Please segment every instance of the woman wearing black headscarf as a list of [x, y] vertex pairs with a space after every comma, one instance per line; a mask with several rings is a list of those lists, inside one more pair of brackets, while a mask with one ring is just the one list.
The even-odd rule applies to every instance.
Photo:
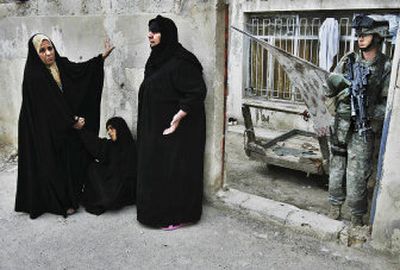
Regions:
[[81, 132], [81, 137], [86, 148], [91, 154], [93, 161], [89, 167], [88, 172], [88, 178], [84, 188], [82, 202], [88, 212], [96, 215], [100, 215], [107, 210], [115, 210], [135, 203], [136, 197], [136, 144], [128, 127], [124, 119], [120, 117], [112, 117], [106, 123], [106, 130], [111, 139], [98, 138], [97, 135], [83, 128]]
[[137, 220], [145, 225], [170, 229], [174, 229], [186, 223], [194, 223], [200, 219], [202, 210], [203, 180], [203, 161], [205, 138], [205, 122], [204, 101], [206, 94], [206, 88], [202, 75], [202, 66], [194, 55], [183, 47], [178, 41], [177, 29], [173, 21], [160, 15], [149, 21], [149, 32], [148, 37], [152, 51], [145, 67], [145, 77], [139, 91], [139, 109], [137, 134], [138, 148]]
[[87, 164], [86, 154], [80, 142], [79, 135], [75, 129], [81, 128], [85, 117], [87, 123], [86, 127], [97, 134], [99, 126], [100, 104], [104, 76], [103, 67], [103, 62], [113, 49], [107, 41], [104, 53], [86, 62], [80, 63], [74, 63], [59, 55], [51, 40], [43, 34], [36, 34], [28, 41], [28, 55], [25, 67], [22, 88], [22, 104], [19, 117], [18, 138], [18, 174], [15, 211], [29, 213], [31, 218], [35, 218], [46, 212], [65, 216], [74, 212], [78, 207], [78, 201]]

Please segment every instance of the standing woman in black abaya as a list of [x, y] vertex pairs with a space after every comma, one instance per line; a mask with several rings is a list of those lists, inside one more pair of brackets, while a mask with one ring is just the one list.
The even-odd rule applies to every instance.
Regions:
[[145, 67], [145, 77], [139, 91], [139, 109], [137, 134], [138, 152], [137, 217], [138, 221], [145, 225], [172, 230], [180, 227], [185, 224], [197, 222], [201, 218], [202, 208], [203, 186], [203, 161], [205, 138], [205, 122], [204, 101], [206, 94], [206, 88], [202, 75], [202, 66], [196, 57], [179, 43], [177, 29], [174, 22], [170, 19], [160, 16], [149, 21], [149, 30], [148, 37], [152, 51]]
[[107, 40], [104, 53], [83, 63], [74, 63], [59, 55], [52, 41], [46, 36], [42, 34], [36, 34], [28, 41], [28, 55], [25, 67], [22, 88], [22, 104], [19, 117], [18, 138], [18, 173], [15, 211], [29, 213], [31, 218], [35, 218], [46, 212], [65, 216], [74, 212], [78, 207], [78, 202], [88, 163], [87, 155], [79, 139], [79, 135], [75, 129], [80, 129], [86, 123], [86, 128], [91, 130], [97, 134], [99, 129], [100, 105], [104, 75], [103, 67], [104, 59], [112, 52], [113, 48]]

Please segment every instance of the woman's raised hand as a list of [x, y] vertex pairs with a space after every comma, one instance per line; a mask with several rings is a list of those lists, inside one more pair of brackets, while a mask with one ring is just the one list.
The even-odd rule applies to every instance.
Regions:
[[110, 39], [108, 37], [105, 39], [104, 46], [105, 50], [102, 55], [103, 59], [105, 60], [110, 54], [114, 49], [116, 47], [112, 45]]

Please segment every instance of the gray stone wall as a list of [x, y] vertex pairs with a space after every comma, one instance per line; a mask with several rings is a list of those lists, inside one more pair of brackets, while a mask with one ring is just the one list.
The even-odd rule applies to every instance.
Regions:
[[178, 28], [180, 42], [197, 56], [204, 67], [204, 76], [208, 89], [206, 101], [207, 121], [207, 135], [205, 180], [207, 192], [219, 188], [221, 181], [223, 113], [223, 38], [217, 33], [223, 30], [224, 25], [219, 21], [223, 18], [224, 2], [217, 0], [147, 0], [136, 1], [126, 0], [103, 0], [99, 1], [81, 0], [56, 0], [6, 1], [2, 0], [0, 6], [0, 145], [17, 145], [17, 124], [21, 100], [21, 88], [24, 65], [26, 60], [28, 39], [35, 33], [41, 32], [46, 34], [52, 39], [60, 54], [66, 56], [73, 61], [84, 61], [102, 52], [104, 39], [109, 37], [116, 48], [105, 63], [105, 78], [102, 105], [101, 123], [102, 131], [101, 135], [105, 136], [103, 125], [108, 118], [115, 115], [124, 117], [136, 136], [137, 100], [138, 89], [143, 78], [144, 66], [150, 51], [147, 39], [147, 22], [159, 13], [174, 20]]

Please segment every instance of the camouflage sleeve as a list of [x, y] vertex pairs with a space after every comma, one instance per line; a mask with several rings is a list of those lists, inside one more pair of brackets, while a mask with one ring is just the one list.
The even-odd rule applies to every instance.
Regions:
[[378, 120], [383, 120], [383, 119], [385, 115], [388, 93], [390, 81], [391, 65], [391, 63], [388, 59], [385, 63], [384, 71], [382, 77], [382, 87], [378, 102], [373, 113], [373, 118], [377, 119]]
[[[349, 60], [349, 56], [353, 53], [351, 52], [343, 56], [338, 63], [335, 69], [328, 77], [326, 81], [326, 86], [328, 86], [324, 89], [324, 93], [327, 98], [331, 98], [335, 96], [345, 88], [349, 86], [344, 84], [349, 81], [347, 81], [344, 76], [344, 75], [347, 71], [347, 67]], [[336, 100], [334, 103], [336, 104]]]
[[387, 98], [388, 94], [388, 92], [390, 81], [391, 70], [392, 66], [390, 61], [389, 60], [385, 62], [385, 64], [384, 71], [382, 79], [383, 83], [383, 89], [382, 87], [381, 97], [383, 97]]
[[352, 52], [348, 52], [350, 53], [345, 54], [341, 59], [337, 65], [334, 71], [334, 73], [336, 73], [343, 74], [347, 72], [347, 65], [349, 61], [350, 55], [351, 55], [355, 54]]

